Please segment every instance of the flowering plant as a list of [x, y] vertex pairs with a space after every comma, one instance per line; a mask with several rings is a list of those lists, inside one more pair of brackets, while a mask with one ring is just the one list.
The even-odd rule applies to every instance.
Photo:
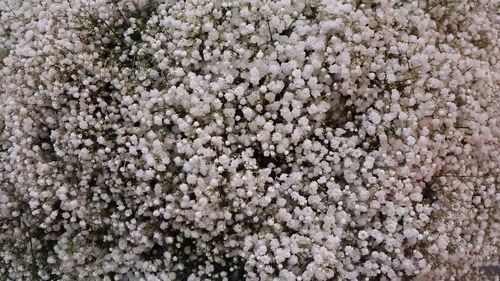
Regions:
[[500, 84], [498, 0], [427, 0], [407, 1], [385, 0], [215, 0], [0, 0], [0, 274], [2, 280], [457, 280], [482, 280], [481, 265], [498, 262], [500, 220], [498, 187], [500, 168]]

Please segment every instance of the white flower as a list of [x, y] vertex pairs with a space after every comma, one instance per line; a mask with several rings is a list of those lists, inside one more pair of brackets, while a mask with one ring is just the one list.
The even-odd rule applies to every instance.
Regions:
[[381, 122], [381, 118], [378, 112], [374, 111], [371, 111], [369, 115], [369, 117], [370, 121], [374, 123], [375, 124], [379, 124]]

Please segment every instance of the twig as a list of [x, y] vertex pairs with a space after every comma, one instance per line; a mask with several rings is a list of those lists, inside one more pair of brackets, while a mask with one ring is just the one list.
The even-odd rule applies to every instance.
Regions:
[[[31, 255], [33, 270], [35, 272], [31, 273], [35, 276], [32, 277], [34, 277], [38, 276], [38, 266], [35, 255], [33, 247], [31, 232], [27, 230], [29, 229], [29, 228], [22, 219], [20, 215], [19, 220], [23, 226], [24, 225], [26, 227], [28, 236], [29, 236], [29, 244]], [[39, 277], [38, 279], [40, 279]]]

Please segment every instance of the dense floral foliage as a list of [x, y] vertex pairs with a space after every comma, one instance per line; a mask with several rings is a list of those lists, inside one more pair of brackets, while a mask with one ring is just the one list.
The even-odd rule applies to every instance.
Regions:
[[0, 0], [0, 280], [432, 280], [481, 279], [480, 265], [498, 262], [499, 234], [500, 115], [499, 0], [338, 0], [276, 1], [254, 0], [217, 1], [200, 0]]

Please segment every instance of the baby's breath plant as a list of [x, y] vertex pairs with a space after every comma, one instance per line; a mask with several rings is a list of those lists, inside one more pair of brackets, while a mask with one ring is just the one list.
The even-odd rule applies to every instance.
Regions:
[[495, 0], [419, 0], [413, 1], [379, 0], [185, 0], [0, 0], [0, 280], [297, 280], [484, 280], [483, 265], [499, 263], [500, 214], [499, 210], [500, 134], [499, 2]]

